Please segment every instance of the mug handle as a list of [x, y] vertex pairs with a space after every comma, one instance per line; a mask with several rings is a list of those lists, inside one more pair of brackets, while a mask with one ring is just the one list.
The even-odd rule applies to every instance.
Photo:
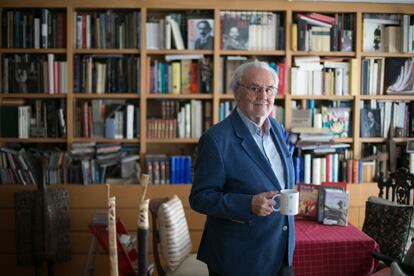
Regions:
[[[280, 205], [279, 208], [274, 208], [274, 206], [272, 206], [270, 207], [274, 210], [273, 211], [279, 212], [280, 210]], [[276, 197], [280, 197], [280, 193], [275, 195], [271, 198], [274, 200], [275, 200]]]

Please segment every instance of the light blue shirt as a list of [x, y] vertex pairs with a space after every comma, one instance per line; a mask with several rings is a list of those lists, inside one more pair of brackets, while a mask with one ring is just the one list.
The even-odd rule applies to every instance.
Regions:
[[265, 157], [270, 164], [273, 171], [282, 189], [286, 187], [285, 181], [284, 166], [282, 160], [270, 133], [271, 125], [269, 120], [267, 117], [264, 123], [264, 132], [261, 136], [261, 129], [259, 125], [252, 121], [237, 107], [237, 111], [246, 126], [254, 139], [256, 143]]

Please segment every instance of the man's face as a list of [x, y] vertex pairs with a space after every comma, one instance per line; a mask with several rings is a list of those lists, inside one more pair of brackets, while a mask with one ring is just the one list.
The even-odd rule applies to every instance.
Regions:
[[[262, 120], [269, 116], [273, 108], [274, 101], [275, 97], [274, 93], [269, 94], [265, 92], [265, 89], [261, 89], [259, 92], [255, 93], [249, 89], [244, 87], [238, 86], [237, 88], [236, 99], [241, 110], [251, 120], [259, 124], [264, 121]], [[264, 88], [270, 87], [274, 87], [275, 85], [274, 81], [270, 72], [263, 68], [250, 68], [244, 72], [244, 74], [241, 80], [240, 84], [247, 87], [257, 86]]]
[[203, 23], [199, 23], [198, 27], [200, 35], [203, 37], [206, 37], [207, 36], [209, 32], [209, 28], [206, 23], [202, 22]]
[[235, 27], [233, 27], [230, 29], [229, 36], [235, 39], [239, 36], [239, 33], [237, 28]]

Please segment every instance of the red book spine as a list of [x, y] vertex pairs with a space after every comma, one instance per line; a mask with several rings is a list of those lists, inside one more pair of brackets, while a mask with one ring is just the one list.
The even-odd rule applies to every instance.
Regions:
[[326, 182], [331, 182], [332, 180], [332, 154], [328, 154], [325, 159], [326, 165]]
[[191, 65], [191, 92], [197, 94], [199, 92], [198, 89], [198, 63], [194, 62], [192, 62]]
[[278, 91], [278, 95], [282, 96], [285, 95], [285, 85], [287, 82], [286, 67], [286, 63], [284, 62], [282, 62], [277, 64], [279, 71], [278, 78], [279, 76]]
[[353, 164], [352, 173], [353, 174], [352, 181], [354, 183], [359, 183], [358, 178], [359, 180], [359, 160], [353, 160]]

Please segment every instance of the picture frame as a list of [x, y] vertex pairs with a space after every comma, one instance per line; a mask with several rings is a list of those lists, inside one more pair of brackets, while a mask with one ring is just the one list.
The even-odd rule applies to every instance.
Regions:
[[414, 139], [409, 140], [407, 141], [406, 150], [409, 153], [414, 153]]

